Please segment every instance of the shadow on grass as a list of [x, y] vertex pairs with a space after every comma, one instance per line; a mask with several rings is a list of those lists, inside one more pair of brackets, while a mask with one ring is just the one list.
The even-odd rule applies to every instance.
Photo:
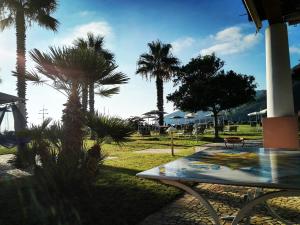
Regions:
[[[169, 143], [158, 143], [144, 142], [143, 144], [151, 145], [149, 146], [150, 148], [152, 143], [152, 145], [155, 144], [158, 146], [166, 146], [171, 147], [171, 144]], [[174, 143], [174, 147], [185, 147], [187, 148], [195, 146], [193, 144], [187, 145], [189, 144], [178, 144]], [[152, 148], [156, 148], [158, 147], [154, 147]]]
[[45, 186], [38, 184], [34, 177], [2, 182], [0, 184], [0, 204], [1, 208], [0, 215], [0, 225], [36, 225], [40, 224], [47, 225], [57, 225], [61, 224], [66, 225], [90, 225], [94, 224], [101, 225], [133, 225], [138, 223], [150, 214], [153, 213], [178, 196], [181, 192], [174, 188], [163, 185], [157, 182], [142, 179], [135, 177], [136, 173], [141, 171], [107, 166], [102, 166], [96, 184], [92, 187], [88, 189], [80, 189], [75, 186], [70, 188], [69, 193], [54, 192]]

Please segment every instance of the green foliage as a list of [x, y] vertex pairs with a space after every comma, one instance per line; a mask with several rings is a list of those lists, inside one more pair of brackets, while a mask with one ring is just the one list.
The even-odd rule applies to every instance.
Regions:
[[[58, 90], [63, 92], [67, 96], [71, 95], [72, 88], [75, 84], [80, 85], [81, 81], [82, 81], [91, 74], [97, 74], [101, 73], [105, 70], [106, 66], [106, 61], [102, 56], [97, 54], [93, 51], [89, 49], [69, 48], [65, 47], [61, 48], [50, 47], [50, 53], [44, 53], [36, 49], [30, 52], [30, 56], [36, 64], [36, 70], [32, 71], [27, 74], [27, 78], [38, 84], [48, 83], [49, 81], [53, 83], [49, 85]], [[49, 79], [44, 80], [38, 75], [40, 74]], [[80, 87], [76, 87], [78, 91]]]
[[[178, 71], [179, 60], [172, 55], [171, 51], [172, 45], [170, 44], [164, 44], [159, 40], [148, 43], [149, 53], [145, 53], [141, 55], [137, 63], [138, 67], [135, 74], [139, 74], [147, 79], [156, 78], [157, 98], [157, 106], [159, 112], [160, 110], [159, 117], [159, 125], [163, 126], [163, 113], [164, 109], [163, 94], [163, 82], [170, 80], [173, 75]], [[159, 130], [162, 134], [163, 129]]]
[[227, 72], [221, 70], [225, 63], [214, 55], [200, 56], [191, 60], [188, 64], [182, 67], [180, 73], [174, 81], [175, 85], [179, 85], [179, 88], [173, 93], [168, 95], [167, 99], [173, 102], [176, 107], [184, 111], [196, 112], [200, 110], [206, 111], [210, 111], [213, 113], [215, 120], [215, 134], [218, 138], [217, 121], [217, 116], [220, 111], [230, 109], [238, 106], [255, 99], [255, 90], [256, 86], [254, 77], [241, 74], [238, 74], [231, 70]]
[[[114, 54], [107, 50], [103, 48], [104, 42], [104, 37], [100, 36], [96, 36], [92, 33], [87, 33], [87, 39], [79, 38], [76, 40], [74, 42], [75, 47], [82, 49], [89, 49], [93, 51], [97, 54], [103, 57], [105, 61], [105, 67], [101, 73], [92, 73], [85, 77], [83, 81], [83, 87], [90, 87], [88, 92], [89, 94], [89, 102], [90, 112], [93, 113], [94, 111], [94, 95], [96, 94], [102, 97], [110, 97], [115, 94], [119, 94], [119, 86], [115, 87], [115, 85], [118, 85], [127, 83], [129, 79], [126, 75], [120, 72], [114, 72], [117, 68], [114, 58]], [[87, 94], [83, 88], [82, 101], [84, 103], [83, 110], [87, 111], [86, 103], [88, 98]], [[98, 89], [95, 93], [94, 89]]]
[[126, 141], [129, 136], [134, 133], [134, 129], [128, 122], [128, 121], [121, 119], [117, 117], [112, 117], [103, 115], [96, 113], [95, 115], [89, 114], [88, 116], [88, 120], [87, 124], [91, 129], [93, 131], [97, 134], [97, 138], [102, 142], [105, 138], [109, 137], [115, 142], [120, 143]]
[[[83, 144], [85, 117], [82, 111], [79, 96], [80, 85], [85, 78], [92, 74], [102, 73], [105, 69], [106, 62], [104, 58], [91, 49], [71, 48], [64, 47], [60, 48], [50, 47], [50, 53], [43, 53], [36, 49], [30, 52], [31, 57], [36, 63], [35, 71], [28, 74], [31, 79], [37, 83], [44, 82], [39, 76], [40, 73], [52, 82], [52, 87], [64, 92], [68, 99], [62, 116], [63, 125], [61, 130], [59, 126], [54, 126], [53, 129], [60, 130], [60, 138], [52, 134], [48, 139], [54, 143], [50, 146], [55, 146], [58, 150], [56, 155], [53, 161], [46, 161], [50, 164], [43, 163], [41, 168], [37, 172], [37, 176], [41, 179], [41, 183], [46, 178], [46, 180], [57, 185], [64, 190], [68, 190], [72, 186], [79, 186], [92, 183], [91, 174], [87, 169], [92, 163], [93, 173], [95, 175], [96, 168], [102, 158], [100, 146], [94, 146], [94, 151], [98, 151], [98, 156], [96, 160], [90, 159], [96, 155], [91, 155], [86, 153]], [[49, 152], [49, 146], [44, 146], [45, 152]]]
[[51, 17], [51, 14], [55, 12], [57, 7], [57, 0], [47, 0], [43, 1], [37, 0], [26, 0], [22, 1], [14, 0], [2, 0], [0, 3], [0, 30], [3, 30], [11, 26], [17, 22], [17, 15], [22, 12], [25, 20], [26, 20], [28, 26], [35, 22], [39, 24], [39, 25], [48, 29], [56, 31], [59, 23], [55, 18]]

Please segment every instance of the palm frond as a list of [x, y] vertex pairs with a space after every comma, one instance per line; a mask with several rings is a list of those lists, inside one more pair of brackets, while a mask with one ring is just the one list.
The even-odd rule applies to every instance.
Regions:
[[130, 135], [134, 133], [134, 129], [133, 128], [128, 122], [128, 121], [121, 119], [117, 117], [111, 117], [102, 115], [98, 113], [94, 114], [96, 115], [89, 114], [88, 117], [88, 121], [87, 123], [90, 128], [97, 134], [97, 138], [101, 140], [106, 139], [104, 138], [109, 137], [114, 141], [119, 144], [127, 140], [127, 139]]
[[120, 88], [121, 87], [115, 87], [109, 88], [99, 87], [97, 91], [96, 90], [95, 94], [100, 96], [103, 97], [111, 97], [112, 95], [119, 94]]
[[40, 12], [36, 17], [36, 21], [40, 26], [45, 27], [45, 28], [50, 30], [57, 31], [57, 29], [59, 25], [59, 21], [53, 17], [50, 16], [50, 15], [43, 12]]
[[106, 76], [103, 77], [96, 82], [97, 84], [104, 85], [115, 85], [124, 84], [128, 83], [129, 79], [124, 73], [120, 72], [115, 72], [117, 73], [111, 72], [113, 73], [110, 73]]
[[16, 0], [1, 0], [0, 3], [0, 10], [3, 11], [3, 9], [6, 9], [10, 11], [10, 12], [14, 12], [14, 13], [16, 12], [18, 8], [22, 7], [22, 5], [20, 1]]
[[171, 54], [171, 50], [172, 46], [171, 44], [165, 44], [158, 40], [148, 43], [149, 53], [145, 53], [141, 55], [137, 63], [138, 69], [137, 67], [136, 73], [141, 75], [147, 79], [153, 77], [159, 76], [162, 79], [166, 81], [171, 79], [172, 75], [178, 71], [179, 60]]
[[2, 31], [7, 28], [12, 26], [14, 24], [14, 20], [12, 15], [9, 15], [7, 18], [0, 20], [0, 30]]

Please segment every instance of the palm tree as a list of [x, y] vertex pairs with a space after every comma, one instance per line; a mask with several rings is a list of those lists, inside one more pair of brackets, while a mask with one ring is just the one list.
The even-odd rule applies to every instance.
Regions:
[[[140, 74], [147, 79], [156, 78], [157, 100], [157, 106], [159, 114], [159, 125], [162, 126], [164, 122], [163, 116], [164, 110], [164, 105], [163, 82], [165, 81], [169, 81], [174, 73], [178, 70], [179, 60], [171, 54], [171, 48], [172, 48], [171, 44], [165, 44], [158, 40], [148, 43], [149, 52], [141, 55], [137, 63], [138, 67], [136, 74]], [[160, 133], [164, 132], [160, 128]]]
[[[103, 97], [110, 97], [111, 95], [119, 93], [119, 87], [114, 86], [127, 83], [129, 79], [125, 74], [118, 72], [114, 72], [117, 67], [115, 64], [114, 55], [106, 49], [103, 48], [104, 42], [104, 37], [100, 36], [96, 36], [92, 33], [87, 33], [87, 39], [82, 38], [78, 38], [78, 39], [74, 41], [74, 45], [79, 48], [87, 49], [91, 49], [104, 58], [106, 62], [106, 66], [102, 74], [89, 74], [84, 81], [82, 88], [82, 107], [84, 111], [87, 111], [87, 104], [89, 98], [89, 112], [93, 114], [95, 113], [94, 104], [95, 100], [94, 99], [95, 93]], [[106, 85], [115, 87], [111, 87], [105, 88], [102, 86], [108, 86]], [[94, 91], [98, 88], [97, 92]]]
[[[56, 10], [57, 6], [57, 0], [0, 0], [0, 31], [12, 26], [15, 26], [16, 30], [17, 59], [16, 64], [17, 86], [18, 97], [25, 99], [26, 97], [26, 81], [25, 77], [26, 65], [26, 29], [30, 26], [35, 22], [41, 26], [51, 30], [56, 31], [59, 23], [55, 18], [51, 17], [51, 14]], [[25, 102], [20, 102], [19, 106], [21, 111], [26, 118], [26, 105]], [[25, 128], [26, 126], [26, 120], [22, 127]]]
[[37, 82], [42, 80], [38, 74], [40, 74], [53, 81], [53, 87], [65, 92], [68, 97], [68, 100], [65, 106], [66, 106], [63, 112], [63, 138], [62, 149], [59, 156], [62, 165], [71, 171], [78, 167], [78, 163], [81, 155], [83, 136], [84, 117], [81, 108], [79, 93], [83, 79], [90, 74], [95, 74], [102, 73], [103, 68], [105, 68], [105, 59], [100, 55], [89, 49], [71, 48], [56, 48], [50, 47], [50, 53], [43, 53], [36, 49], [30, 52], [30, 56], [36, 64], [35, 71], [30, 74]]

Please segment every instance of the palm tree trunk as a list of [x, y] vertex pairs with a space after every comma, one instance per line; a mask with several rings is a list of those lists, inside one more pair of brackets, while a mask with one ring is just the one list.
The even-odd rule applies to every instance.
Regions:
[[[94, 83], [90, 83], [92, 84], [89, 84], [89, 91], [88, 89], [89, 97], [89, 112], [93, 115], [95, 114], [94, 103], [95, 103], [94, 96], [95, 96], [94, 89]], [[96, 138], [96, 133], [93, 131], [91, 131], [91, 140], [95, 140]]]
[[[160, 126], [162, 126], [164, 125], [163, 110], [164, 112], [163, 103], [164, 105], [163, 92], [163, 81], [160, 76], [157, 76], [156, 79], [157, 96], [157, 106], [159, 113], [159, 121], [158, 121]], [[163, 134], [163, 130], [162, 127], [160, 127], [160, 134]]]
[[81, 109], [80, 99], [79, 98], [77, 88], [77, 83], [76, 81], [72, 83], [72, 92], [69, 98], [65, 108], [63, 111], [62, 122], [63, 120], [63, 137], [62, 150], [59, 156], [59, 161], [66, 171], [70, 170], [69, 172], [75, 170], [78, 166], [82, 148], [84, 132], [83, 133], [84, 120], [84, 116]]
[[94, 98], [94, 83], [90, 83], [92, 84], [89, 84], [89, 91], [88, 89], [89, 97], [89, 112], [92, 114], [94, 114], [95, 111], [94, 106], [95, 101]]
[[16, 64], [17, 80], [17, 89], [18, 97], [19, 97], [24, 99], [24, 101], [18, 103], [19, 108], [25, 119], [23, 124], [21, 125], [22, 129], [25, 129], [27, 124], [27, 116], [25, 98], [26, 96], [26, 83], [25, 79], [26, 63], [26, 48], [25, 44], [26, 38], [26, 33], [25, 18], [24, 13], [22, 10], [18, 10], [16, 14], [16, 28], [17, 60]]
[[87, 112], [88, 98], [88, 86], [85, 82], [82, 87], [82, 106], [83, 112]]

